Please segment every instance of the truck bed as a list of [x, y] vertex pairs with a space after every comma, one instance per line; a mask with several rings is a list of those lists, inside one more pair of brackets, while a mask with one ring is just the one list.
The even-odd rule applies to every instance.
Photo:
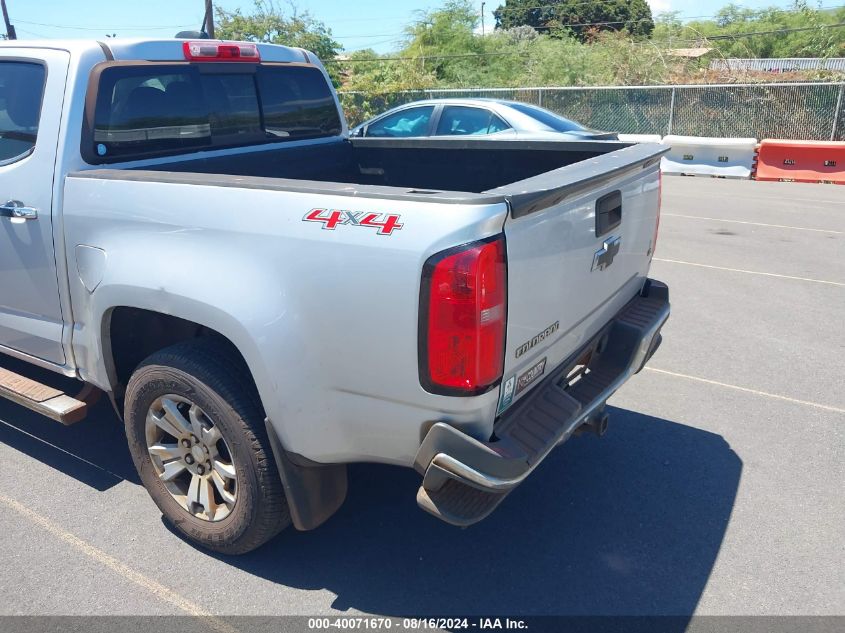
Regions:
[[[158, 161], [155, 165], [139, 168], [145, 170], [259, 177], [363, 185], [387, 186], [405, 189], [481, 193], [545, 173], [623, 150], [633, 162], [643, 156], [657, 156], [662, 150], [657, 146], [637, 146], [615, 141], [532, 141], [469, 139], [356, 139], [270, 149], [259, 148], [213, 157], [197, 156], [182, 160]], [[606, 166], [592, 162], [581, 166], [604, 172]]]

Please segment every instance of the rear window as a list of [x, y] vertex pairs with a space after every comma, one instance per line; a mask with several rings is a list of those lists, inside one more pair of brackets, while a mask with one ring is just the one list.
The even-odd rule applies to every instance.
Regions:
[[100, 75], [95, 109], [93, 137], [84, 141], [83, 152], [89, 162], [101, 163], [204, 149], [333, 136], [341, 133], [341, 122], [330, 87], [321, 71], [316, 68], [303, 66], [252, 66], [242, 72], [214, 72], [215, 68], [184, 65], [118, 65], [105, 68]]
[[538, 121], [554, 131], [561, 132], [582, 131], [587, 130], [582, 125], [543, 108], [517, 102], [513, 102], [508, 104], [512, 108]]
[[5, 61], [0, 63], [0, 164], [7, 164], [29, 155], [34, 148], [37, 136], [41, 105], [46, 73], [44, 66], [36, 63]]

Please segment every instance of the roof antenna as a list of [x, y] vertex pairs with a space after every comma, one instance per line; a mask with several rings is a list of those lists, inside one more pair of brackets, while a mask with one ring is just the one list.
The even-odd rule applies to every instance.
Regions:
[[214, 39], [214, 30], [213, 13], [212, 0], [205, 0], [205, 12], [203, 20], [203, 24], [199, 30], [195, 31], [182, 31], [176, 34], [176, 39]]

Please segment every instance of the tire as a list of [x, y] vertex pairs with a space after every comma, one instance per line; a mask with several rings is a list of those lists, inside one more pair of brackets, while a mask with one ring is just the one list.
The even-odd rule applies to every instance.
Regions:
[[[168, 522], [179, 532], [198, 545], [225, 554], [242, 554], [261, 546], [290, 524], [290, 515], [282, 484], [264, 424], [264, 412], [244, 362], [226, 346], [211, 339], [193, 339], [156, 352], [140, 364], [130, 378], [125, 398], [125, 426], [130, 452], [142, 482]], [[181, 413], [180, 425], [172, 424]], [[192, 425], [199, 419], [201, 428]]]

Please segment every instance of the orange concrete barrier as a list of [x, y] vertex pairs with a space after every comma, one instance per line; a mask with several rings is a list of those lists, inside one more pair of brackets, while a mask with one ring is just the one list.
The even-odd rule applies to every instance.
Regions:
[[755, 176], [757, 180], [768, 181], [826, 182], [841, 184], [845, 184], [845, 142], [778, 140], [765, 139], [761, 142], [759, 148]]

